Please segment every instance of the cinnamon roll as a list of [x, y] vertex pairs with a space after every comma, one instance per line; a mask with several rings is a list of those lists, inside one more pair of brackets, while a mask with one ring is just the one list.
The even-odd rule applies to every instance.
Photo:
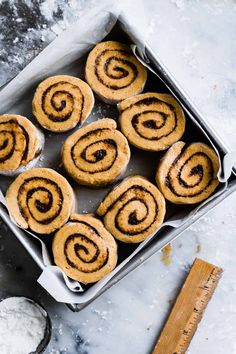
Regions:
[[30, 229], [35, 232], [41, 234], [49, 234], [58, 229], [67, 222], [72, 211], [74, 211], [74, 196], [73, 191], [66, 179], [52, 169], [44, 168], [34, 168], [19, 175], [13, 182], [8, 189], [6, 195], [6, 200], [9, 211], [16, 224], [25, 229]]
[[153, 184], [143, 177], [139, 176], [133, 176], [125, 179], [104, 198], [97, 210], [97, 214], [103, 217], [105, 227], [115, 238], [123, 242], [130, 243], [137, 243], [142, 241], [148, 237], [152, 233], [162, 224], [165, 214], [165, 199], [159, 190]]
[[42, 133], [26, 118], [19, 115], [7, 114], [5, 115], [0, 115], [0, 174], [13, 175], [22, 172], [23, 170], [30, 162], [35, 163], [37, 158], [41, 154], [44, 142], [44, 137]]
[[81, 125], [86, 119], [92, 110], [94, 103], [94, 99], [92, 91], [88, 85], [88, 84], [78, 78], [65, 75], [60, 75], [58, 76], [50, 77], [40, 83], [35, 93], [32, 104], [33, 108], [33, 112], [36, 118], [41, 125], [48, 130], [55, 132], [62, 132], [67, 131], [73, 128], [77, 125]]
[[125, 170], [130, 158], [130, 151], [128, 143], [125, 137], [116, 128], [116, 122], [112, 119], [104, 118], [106, 119], [101, 119], [78, 130], [66, 139], [62, 149], [62, 158], [64, 166], [67, 172], [74, 180], [80, 184], [92, 186], [103, 186], [113, 182]]
[[109, 273], [115, 268], [117, 261], [117, 248], [115, 240], [110, 233], [106, 230], [101, 221], [88, 214], [81, 215], [77, 214], [73, 214], [70, 219], [70, 222], [63, 226], [56, 234], [53, 240], [53, 246], [52, 248], [55, 262], [63, 271], [67, 276], [84, 284], [97, 282]]
[[108, 103], [114, 104], [126, 98], [142, 92], [147, 78], [147, 70], [137, 59], [133, 54], [131, 50], [127, 45], [114, 41], [100, 42], [90, 53], [86, 62], [85, 75], [86, 80], [96, 94], [103, 100]]
[[122, 132], [127, 138], [130, 143], [140, 149], [152, 151], [160, 151], [166, 149], [181, 138], [185, 130], [185, 118], [183, 110], [179, 104], [171, 95], [154, 93], [145, 93], [127, 99], [118, 104], [118, 108], [120, 112], [120, 116], [119, 120]]
[[200, 202], [209, 197], [215, 190], [219, 183], [217, 176], [218, 171], [220, 166], [218, 157], [212, 148], [205, 144], [201, 143], [195, 143], [187, 144], [181, 141], [179, 141], [172, 146], [166, 153], [158, 166], [156, 174], [156, 181], [159, 188], [165, 197], [167, 199], [173, 203], [178, 204], [192, 204]]

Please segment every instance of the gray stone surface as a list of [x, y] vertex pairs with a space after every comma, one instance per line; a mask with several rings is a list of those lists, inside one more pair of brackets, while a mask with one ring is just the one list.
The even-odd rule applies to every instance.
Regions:
[[0, 0], [0, 86], [13, 77], [21, 70], [49, 43], [63, 30], [71, 23], [75, 21], [82, 14], [84, 10], [92, 6], [91, 0], [74, 1], [66, 0], [67, 1], [60, 0], [50, 1], [44, 0]]

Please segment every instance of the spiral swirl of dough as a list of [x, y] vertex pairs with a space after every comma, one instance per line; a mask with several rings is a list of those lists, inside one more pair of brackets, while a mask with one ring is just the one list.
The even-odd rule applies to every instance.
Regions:
[[119, 240], [128, 243], [137, 243], [142, 241], [146, 238], [162, 224], [165, 213], [165, 202], [164, 198], [158, 189], [146, 179], [140, 176], [132, 176], [134, 177], [129, 177], [124, 180], [108, 194], [99, 206], [97, 210], [98, 215], [102, 216], [104, 221], [105, 226], [112, 235]]
[[207, 145], [202, 143], [195, 143], [187, 144], [181, 141], [174, 144], [166, 153], [157, 169], [156, 176], [157, 185], [162, 192], [166, 199], [176, 204], [190, 204], [197, 203], [209, 197], [214, 191], [219, 183], [217, 176], [217, 173], [219, 169], [219, 159], [213, 149]]
[[105, 228], [100, 220], [88, 214], [73, 214], [70, 219], [70, 222], [63, 226], [56, 234], [53, 241], [53, 252], [55, 263], [63, 270], [66, 275], [75, 280], [85, 283], [93, 283], [101, 279], [106, 275], [113, 270], [117, 262], [117, 248], [115, 240]]
[[62, 75], [47, 78], [47, 79], [40, 83], [34, 96], [33, 103], [33, 113], [40, 124], [45, 128], [51, 131], [58, 132], [63, 132], [71, 129], [78, 125], [82, 124], [84, 120], [86, 120], [94, 105], [94, 99], [92, 91], [88, 85], [83, 81], [77, 78], [70, 76]]
[[120, 121], [121, 130], [131, 144], [143, 150], [156, 151], [160, 151], [166, 149], [181, 138], [185, 129], [185, 118], [183, 110], [176, 100], [170, 95], [166, 94], [150, 93], [145, 93], [127, 99], [121, 102], [118, 106], [120, 113], [119, 121]]
[[42, 135], [30, 121], [26, 118], [22, 116], [18, 115], [1, 115], [0, 118], [0, 174], [12, 174], [15, 170], [15, 172], [20, 168], [26, 165], [40, 155], [43, 145], [44, 140]]
[[28, 228], [37, 233], [42, 234], [50, 234], [66, 223], [71, 213], [74, 209], [74, 195], [72, 189], [66, 179], [52, 169], [44, 168], [35, 168], [20, 174], [11, 184], [7, 191], [6, 200], [11, 216], [19, 226], [26, 229]]
[[63, 164], [68, 174], [80, 184], [95, 186], [103, 186], [113, 182], [116, 178], [122, 174], [128, 163], [130, 158], [130, 151], [128, 143], [125, 137], [116, 128], [116, 124], [114, 120], [106, 118], [90, 124], [78, 130], [68, 138], [63, 145], [62, 152]]
[[90, 53], [87, 60], [85, 72], [86, 80], [94, 91], [106, 102], [111, 103], [116, 103], [121, 100], [141, 92], [145, 84], [147, 77], [147, 70], [137, 59], [133, 54], [131, 50], [127, 45], [118, 42], [110, 41], [98, 43]]

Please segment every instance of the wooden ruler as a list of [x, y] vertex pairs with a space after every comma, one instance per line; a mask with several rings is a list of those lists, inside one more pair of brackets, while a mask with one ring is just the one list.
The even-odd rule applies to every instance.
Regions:
[[196, 259], [191, 268], [188, 276], [178, 296], [160, 336], [153, 350], [152, 354], [181, 354], [185, 353], [197, 328], [206, 307], [213, 294], [223, 271], [221, 268], [206, 262], [200, 259]]

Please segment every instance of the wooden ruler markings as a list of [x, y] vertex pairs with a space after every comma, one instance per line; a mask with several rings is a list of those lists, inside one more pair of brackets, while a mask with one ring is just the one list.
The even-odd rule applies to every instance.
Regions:
[[196, 259], [192, 266], [184, 284], [182, 287], [159, 338], [153, 350], [152, 354], [181, 354], [185, 353], [197, 328], [206, 307], [213, 294], [223, 271], [221, 268], [206, 262], [200, 259]]

